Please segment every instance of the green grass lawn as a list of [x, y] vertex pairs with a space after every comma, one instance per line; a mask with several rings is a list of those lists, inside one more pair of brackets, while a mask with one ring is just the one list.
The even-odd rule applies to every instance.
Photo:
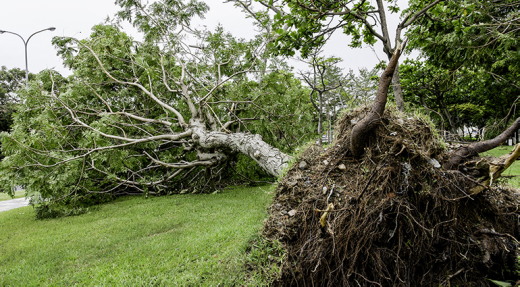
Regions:
[[248, 243], [259, 231], [266, 216], [266, 208], [271, 200], [271, 186], [228, 189], [220, 193], [203, 195], [178, 195], [145, 199], [141, 197], [125, 198], [98, 207], [89, 213], [78, 216], [46, 220], [36, 220], [32, 207], [25, 207], [0, 213], [0, 286], [218, 286], [243, 285], [245, 252]]
[[[503, 181], [517, 188], [520, 188], [520, 161], [517, 161], [510, 166], [502, 175], [503, 177]], [[491, 156], [498, 157], [511, 152], [515, 146], [501, 146], [481, 154], [481, 156]]]
[[25, 196], [25, 191], [16, 191], [14, 197], [9, 196], [7, 193], [1, 192], [0, 193], [0, 201], [9, 200], [15, 198], [20, 198]]

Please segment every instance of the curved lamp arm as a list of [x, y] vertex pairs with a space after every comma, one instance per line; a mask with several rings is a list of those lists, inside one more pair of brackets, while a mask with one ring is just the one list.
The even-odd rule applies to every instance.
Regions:
[[30, 39], [35, 35], [42, 32], [47, 31], [53, 31], [57, 29], [54, 27], [48, 27], [50, 28], [43, 29], [35, 32], [29, 36], [26, 41], [21, 35], [10, 31], [2, 30], [0, 30], [0, 34], [9, 33], [7, 34], [12, 34], [17, 36], [23, 41], [25, 50], [25, 70], [26, 74], [25, 78], [26, 86], [27, 88], [28, 82], [28, 77], [29, 73], [28, 66], [28, 59], [27, 46]]

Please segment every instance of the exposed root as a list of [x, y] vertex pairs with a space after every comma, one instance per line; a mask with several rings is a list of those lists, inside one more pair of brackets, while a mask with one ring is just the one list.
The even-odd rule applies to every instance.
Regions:
[[337, 134], [343, 135], [328, 150], [315, 145], [308, 149], [280, 183], [264, 231], [267, 238], [279, 240], [286, 248], [287, 258], [277, 285], [297, 286], [434, 286], [456, 284], [463, 286], [489, 286], [490, 280], [513, 280], [517, 277], [516, 262], [519, 255], [519, 216], [520, 196], [517, 191], [491, 187], [478, 194], [472, 194], [471, 189], [480, 184], [477, 178], [457, 170], [444, 170], [440, 164], [447, 159], [444, 146], [434, 135], [429, 125], [416, 118], [402, 118], [390, 112], [386, 112], [379, 127], [374, 131], [361, 158], [352, 157], [349, 148], [349, 130], [366, 110], [360, 110], [343, 117], [338, 124]]

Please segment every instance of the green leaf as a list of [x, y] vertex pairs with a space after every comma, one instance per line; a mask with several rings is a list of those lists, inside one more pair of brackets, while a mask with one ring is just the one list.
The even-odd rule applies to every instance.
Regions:
[[488, 280], [498, 286], [503, 287], [511, 287], [514, 286], [510, 283], [496, 280], [488, 279]]

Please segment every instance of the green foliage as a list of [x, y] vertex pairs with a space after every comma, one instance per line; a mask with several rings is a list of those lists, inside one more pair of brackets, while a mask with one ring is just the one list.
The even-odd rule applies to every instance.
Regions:
[[11, 117], [14, 107], [18, 100], [16, 95], [18, 90], [24, 86], [25, 78], [25, 72], [17, 68], [12, 69], [8, 70], [5, 66], [2, 66], [0, 70], [0, 131], [8, 131], [10, 127], [12, 122]]
[[[495, 70], [501, 75], [500, 70], [518, 72], [519, 64], [518, 44], [520, 32], [516, 28], [515, 20], [519, 15], [518, 4], [516, 0], [496, 1], [488, 0], [482, 1], [470, 0], [462, 1], [448, 1], [443, 5], [436, 6], [428, 12], [429, 17], [422, 17], [410, 32], [411, 45], [422, 50], [435, 63], [444, 67], [484, 67]], [[409, 1], [412, 8], [418, 5], [423, 5], [423, 0]]]
[[[276, 70], [263, 76], [260, 81], [245, 81], [238, 85], [228, 85], [223, 88], [228, 99], [237, 101], [237, 103], [221, 102], [218, 109], [225, 112], [219, 118], [229, 121], [242, 118], [228, 128], [231, 132], [248, 132], [261, 135], [264, 141], [287, 153], [293, 153], [297, 147], [306, 142], [317, 137], [317, 133], [313, 124], [314, 120], [313, 108], [306, 96], [309, 92], [292, 73], [282, 70]], [[258, 181], [272, 180], [271, 176], [267, 175], [253, 160], [238, 154], [235, 170], [238, 176]]]
[[[274, 53], [293, 56], [298, 50], [305, 59], [317, 48], [322, 48], [332, 34], [338, 31], [349, 36], [348, 45], [352, 47], [360, 47], [364, 44], [373, 45], [379, 41], [383, 46], [384, 53], [390, 58], [397, 44], [401, 39], [401, 32], [418, 18], [422, 17], [424, 10], [428, 10], [428, 5], [433, 1], [418, 1], [411, 7], [402, 12], [397, 0], [371, 1], [358, 0], [352, 1], [271, 0], [255, 0], [273, 12], [272, 23], [272, 31], [275, 36], [272, 44]], [[401, 21], [395, 35], [391, 35], [388, 23], [392, 22], [391, 17], [396, 18], [401, 12]], [[267, 26], [265, 12], [259, 12], [253, 17]], [[250, 1], [233, 0], [230, 2], [240, 2], [242, 6], [250, 7]]]
[[[345, 3], [338, 1], [284, 1], [289, 11], [286, 13], [277, 13], [274, 18], [273, 30], [277, 36], [274, 44], [276, 52], [287, 55], [294, 55], [297, 50], [301, 52], [303, 57], [307, 57], [316, 47], [322, 47], [332, 33], [337, 30], [341, 30], [343, 33], [351, 36], [352, 40], [349, 45], [353, 47], [360, 47], [363, 43], [374, 44], [376, 41], [374, 34], [365, 23], [366, 17], [369, 17], [367, 12], [375, 9], [369, 1], [355, 1], [347, 8]], [[333, 23], [333, 18], [339, 19], [339, 24]], [[341, 16], [331, 16], [336, 13]]]
[[178, 33], [171, 33], [182, 26], [189, 27], [191, 22], [195, 17], [202, 18], [204, 14], [209, 8], [204, 2], [196, 0], [190, 0], [186, 1], [180, 0], [170, 0], [156, 1], [148, 5], [149, 10], [142, 10], [147, 5], [140, 0], [117, 0], [114, 2], [122, 8], [117, 14], [118, 21], [128, 21], [136, 28], [145, 35], [145, 41], [156, 43], [162, 41], [166, 43], [178, 41]]
[[518, 101], [510, 93], [510, 89], [505, 87], [505, 83], [496, 82], [491, 75], [482, 69], [461, 68], [456, 70], [450, 70], [436, 66], [430, 61], [407, 61], [400, 67], [402, 85], [406, 101], [415, 107], [425, 109], [436, 122], [440, 129], [454, 131], [465, 126], [473, 126], [481, 128], [498, 121], [508, 116], [513, 118], [514, 114], [510, 114], [512, 106]]
[[346, 76], [346, 84], [342, 88], [344, 94], [343, 98], [346, 104], [346, 108], [350, 109], [365, 105], [368, 105], [375, 96], [377, 89], [379, 78], [378, 74], [380, 71], [380, 67], [375, 67], [372, 69], [362, 68], [357, 71], [357, 73], [351, 70], [349, 72]]
[[[298, 146], [317, 135], [312, 125], [313, 116], [312, 111], [312, 107], [306, 96], [308, 93], [308, 89], [302, 86], [301, 82], [292, 73], [281, 70], [277, 70], [263, 76], [259, 82], [251, 81], [231, 87], [228, 94], [233, 96], [235, 100], [249, 101], [251, 102], [236, 105], [233, 117], [239, 116], [245, 119], [251, 119], [251, 121], [242, 121], [229, 128], [233, 131], [248, 131], [252, 133], [262, 135], [263, 139], [278, 148], [286, 152], [290, 153]], [[222, 117], [231, 121], [232, 118]]]
[[[60, 214], [77, 213], [68, 209], [81, 209], [88, 205], [107, 200], [106, 191], [113, 189], [115, 194], [139, 191], [146, 193], [144, 189], [139, 190], [134, 186], [123, 186], [116, 181], [123, 178], [137, 182], [155, 181], [159, 173], [168, 174], [169, 171], [159, 169], [143, 173], [138, 179], [132, 176], [132, 171], [146, 168], [148, 161], [143, 155], [143, 150], [152, 150], [160, 148], [160, 143], [148, 142], [114, 150], [102, 149], [115, 143], [111, 139], [101, 136], [101, 133], [138, 137], [143, 133], [157, 133], [156, 127], [151, 125], [145, 126], [130, 125], [123, 131], [116, 126], [122, 121], [135, 122], [122, 115], [108, 113], [114, 109], [122, 111], [146, 110], [150, 117], [164, 118], [162, 109], [135, 88], [114, 83], [101, 70], [92, 54], [85, 48], [87, 44], [102, 59], [105, 68], [112, 71], [119, 77], [125, 78], [135, 75], [145, 78], [150, 75], [141, 67], [132, 64], [134, 58], [141, 55], [136, 53], [133, 40], [113, 26], [94, 26], [91, 38], [82, 41], [78, 50], [71, 49], [72, 39], [55, 39], [55, 43], [58, 47], [68, 66], [75, 71], [70, 83], [55, 72], [45, 71], [39, 74], [27, 89], [20, 92], [19, 97], [25, 104], [19, 106], [14, 116], [14, 125], [11, 133], [2, 135], [2, 148], [6, 157], [1, 164], [0, 173], [0, 183], [5, 190], [18, 185], [24, 186], [28, 196], [32, 197], [34, 204], [39, 205], [38, 215], [56, 216]], [[158, 62], [157, 58], [151, 58], [149, 53], [153, 48], [144, 45], [142, 59], [151, 63]], [[92, 129], [84, 128], [73, 120], [73, 116], [90, 125]], [[174, 157], [178, 155], [179, 150], [172, 150], [164, 153], [164, 157]], [[88, 152], [93, 148], [99, 148], [98, 152]], [[161, 192], [161, 185], [154, 192]]]
[[259, 167], [254, 160], [242, 154], [238, 154], [236, 157], [236, 163], [232, 166], [233, 172], [232, 181], [234, 181], [245, 184], [255, 185], [260, 182], [273, 182], [272, 177]]
[[[66, 64], [75, 73], [67, 80], [54, 72], [44, 71], [19, 96], [24, 103], [16, 110], [12, 132], [2, 134], [2, 148], [6, 158], [0, 165], [0, 186], [6, 190], [19, 185], [23, 186], [37, 208], [38, 217], [51, 217], [77, 214], [87, 210], [88, 206], [109, 200], [115, 196], [135, 193], [155, 195], [183, 192], [198, 192], [221, 187], [216, 183], [231, 178], [233, 170], [259, 169], [250, 167], [250, 162], [241, 161], [235, 169], [236, 155], [230, 154], [226, 160], [213, 167], [197, 166], [191, 168], [186, 164], [198, 160], [198, 150], [186, 129], [193, 116], [207, 121], [207, 128], [229, 132], [249, 132], [262, 135], [265, 141], [289, 153], [298, 143], [314, 136], [309, 121], [312, 117], [308, 102], [301, 97], [306, 91], [292, 74], [278, 69], [259, 53], [260, 39], [249, 41], [236, 39], [219, 27], [214, 31], [204, 31], [193, 34], [201, 46], [185, 52], [186, 45], [178, 39], [170, 38], [167, 44], [158, 45], [151, 39], [143, 43], [136, 42], [115, 25], [96, 25], [88, 39], [54, 38], [54, 43]], [[131, 14], [135, 25], [142, 25], [151, 20], [143, 15]], [[187, 135], [180, 140], [172, 140], [168, 137], [182, 133]], [[172, 107], [186, 119], [182, 122], [179, 116], [164, 105]], [[259, 180], [265, 173], [249, 172]], [[153, 135], [163, 136], [157, 140], [143, 140]], [[177, 82], [181, 82], [190, 91], [182, 91]], [[181, 164], [179, 169], [161, 163]], [[193, 99], [191, 109], [186, 97]], [[257, 67], [262, 73], [253, 73]], [[198, 10], [185, 13], [198, 14]], [[210, 154], [215, 150], [202, 150]], [[146, 92], [151, 90], [156, 98]]]
[[[520, 54], [518, 50], [520, 35], [518, 24], [519, 9], [517, 1], [491, 1], [463, 0], [465, 1], [445, 1], [427, 12], [427, 17], [419, 18], [413, 29], [409, 30], [410, 44], [413, 48], [420, 49], [426, 60], [424, 64], [414, 63], [414, 71], [409, 71], [407, 77], [416, 83], [420, 82], [420, 77], [424, 77], [423, 83], [430, 82], [422, 93], [433, 93], [421, 105], [425, 105], [439, 113], [449, 113], [453, 118], [462, 112], [462, 122], [474, 121], [471, 124], [481, 127], [501, 122], [497, 130], [503, 130], [505, 125], [509, 120], [518, 116], [518, 109], [515, 109], [519, 99], [520, 87], [517, 80], [520, 75]], [[430, 1], [415, 0], [410, 2], [411, 9]], [[440, 108], [429, 104], [435, 102], [445, 106]], [[469, 102], [472, 106], [459, 106]], [[417, 90], [422, 85], [416, 85]], [[411, 82], [408, 87], [415, 85]]]
[[0, 213], [0, 286], [220, 286], [243, 286], [247, 276], [243, 267], [249, 256], [246, 252], [250, 239], [258, 234], [266, 214], [266, 208], [271, 200], [271, 186], [252, 188], [232, 188], [216, 194], [167, 196], [146, 198], [141, 197], [125, 198], [106, 204], [80, 216], [35, 221], [31, 206]]
[[[8, 69], [3, 65], [0, 70], [0, 132], [4, 132], [9, 131], [12, 124], [12, 115], [14, 111], [16, 105], [19, 101], [17, 94], [18, 90], [24, 86], [25, 82], [25, 72], [18, 68]], [[0, 161], [4, 156], [0, 151]], [[34, 76], [29, 73], [29, 80]]]
[[[36, 219], [40, 219], [57, 218], [67, 216], [74, 216], [83, 214], [91, 210], [91, 206], [108, 202], [114, 199], [114, 196], [110, 194], [85, 194], [87, 195], [76, 196], [74, 195], [65, 197], [64, 200], [57, 201], [44, 201], [38, 202], [38, 205], [34, 206]], [[33, 200], [39, 197], [37, 196], [33, 196]]]

